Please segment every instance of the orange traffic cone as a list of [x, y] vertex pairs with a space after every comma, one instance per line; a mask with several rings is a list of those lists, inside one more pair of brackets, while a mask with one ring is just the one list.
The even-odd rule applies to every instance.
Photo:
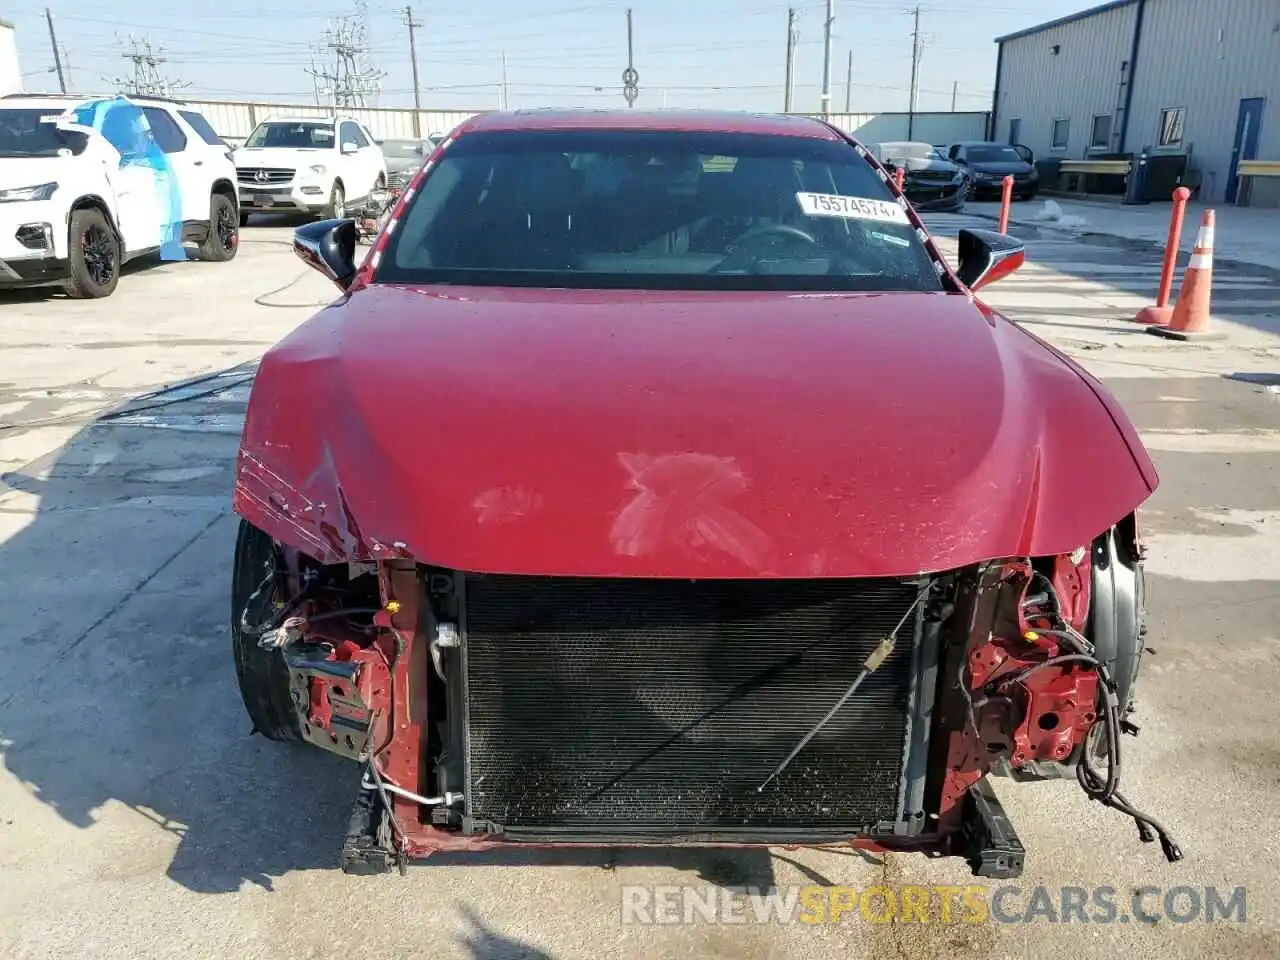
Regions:
[[1151, 326], [1147, 328], [1149, 333], [1180, 341], [1222, 339], [1225, 333], [1210, 331], [1210, 311], [1215, 221], [1215, 211], [1210, 209], [1204, 212], [1194, 251], [1184, 274], [1182, 285], [1176, 300], [1171, 320], [1167, 326]]

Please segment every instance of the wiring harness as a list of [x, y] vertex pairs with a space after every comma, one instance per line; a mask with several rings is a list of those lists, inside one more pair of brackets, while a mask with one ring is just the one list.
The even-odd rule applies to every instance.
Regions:
[[[1065, 620], [1054, 585], [1048, 577], [1037, 571], [1032, 577], [1044, 583], [1053, 604], [1057, 628], [1028, 631], [1026, 638], [1033, 641], [1040, 636], [1053, 637], [1075, 652], [1058, 655], [999, 677], [997, 684], [1019, 683], [1042, 671], [1067, 663], [1083, 663], [1096, 670], [1102, 689], [1103, 707], [1085, 739], [1076, 768], [1078, 782], [1088, 797], [1129, 817], [1135, 822], [1141, 842], [1149, 843], [1159, 839], [1163, 853], [1170, 863], [1183, 859], [1183, 852], [1165, 826], [1158, 820], [1133, 806], [1120, 790], [1122, 718], [1117, 688], [1108, 665], [1097, 658], [1092, 644]], [[1090, 744], [1095, 740], [1095, 732], [1100, 732], [1105, 740], [1106, 765], [1102, 772], [1095, 768], [1090, 756]]]

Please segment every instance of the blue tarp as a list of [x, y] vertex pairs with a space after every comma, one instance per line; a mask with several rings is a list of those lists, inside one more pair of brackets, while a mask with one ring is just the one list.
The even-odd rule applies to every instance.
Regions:
[[160, 255], [163, 260], [187, 260], [182, 241], [182, 206], [179, 180], [167, 156], [156, 142], [146, 117], [141, 108], [124, 97], [95, 100], [79, 105], [72, 113], [74, 123], [97, 129], [121, 156], [120, 166], [137, 165], [149, 168], [153, 173], [157, 193], [166, 200], [167, 222], [163, 224]]

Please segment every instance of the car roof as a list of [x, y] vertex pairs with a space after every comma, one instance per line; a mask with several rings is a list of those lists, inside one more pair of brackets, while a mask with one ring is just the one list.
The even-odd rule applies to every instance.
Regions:
[[35, 108], [56, 105], [73, 106], [93, 101], [113, 99], [119, 96], [129, 101], [148, 106], [166, 104], [178, 109], [193, 109], [186, 102], [158, 96], [115, 94], [100, 96], [90, 96], [55, 94], [10, 94], [0, 98], [0, 106], [22, 108]]
[[16, 94], [0, 98], [0, 109], [38, 109], [56, 106], [67, 107], [78, 104], [83, 102], [83, 98], [58, 95], [28, 94]]
[[465, 126], [466, 132], [581, 130], [636, 130], [662, 132], [710, 132], [792, 136], [837, 141], [843, 139], [840, 133], [815, 118], [788, 115], [708, 110], [677, 110], [643, 111], [614, 109], [598, 110], [536, 109], [532, 110], [498, 111], [478, 115]]
[[353, 119], [346, 117], [322, 116], [293, 116], [285, 115], [283, 116], [270, 116], [259, 122], [262, 123], [318, 123], [331, 124], [340, 121]]

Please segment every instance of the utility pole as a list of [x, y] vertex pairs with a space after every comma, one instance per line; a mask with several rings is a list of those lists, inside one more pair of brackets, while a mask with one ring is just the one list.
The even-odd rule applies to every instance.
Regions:
[[411, 5], [404, 7], [405, 23], [408, 29], [408, 34], [413, 85], [414, 104], [413, 127], [415, 137], [421, 138], [421, 122], [420, 113], [421, 109], [418, 65], [416, 53], [415, 28], [424, 25], [414, 19]]
[[632, 108], [639, 94], [638, 85], [639, 74], [634, 67], [633, 50], [633, 33], [632, 8], [627, 8], [626, 12], [627, 34], [627, 66], [622, 73], [623, 87], [623, 94], [629, 108]]
[[914, 9], [914, 18], [912, 62], [910, 89], [908, 140], [912, 139], [914, 126], [914, 115], [917, 109], [918, 97], [918, 83], [920, 52], [921, 52], [919, 23], [920, 17], [920, 8], [918, 4]]
[[831, 59], [832, 27], [834, 19], [834, 0], [826, 0], [826, 14], [824, 28], [824, 58], [823, 81], [821, 100], [821, 114], [824, 119], [829, 118], [831, 101]]
[[851, 113], [851, 96], [853, 68], [853, 51], [849, 50], [848, 55], [846, 86], [845, 114]]
[[501, 53], [501, 108], [506, 111], [509, 107], [507, 73], [507, 60], [505, 48]]
[[957, 107], [958, 85], [958, 81], [953, 81], [953, 89], [951, 103], [951, 112], [956, 112]]
[[790, 113], [792, 106], [792, 96], [794, 76], [794, 53], [797, 37], [795, 25], [796, 19], [796, 12], [794, 8], [789, 8], [787, 18], [786, 60], [784, 94], [784, 113]]
[[53, 56], [61, 93], [66, 94], [67, 88], [60, 53], [50, 8], [46, 7], [46, 17]]

